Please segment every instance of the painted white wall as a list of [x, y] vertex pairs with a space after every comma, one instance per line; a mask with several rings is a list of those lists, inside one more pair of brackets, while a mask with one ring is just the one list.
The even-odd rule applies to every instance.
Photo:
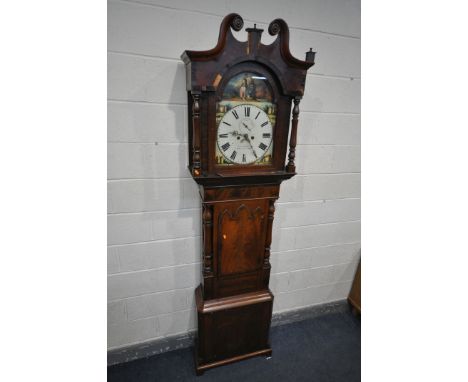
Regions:
[[[257, 1], [245, 0], [140, 0], [134, 1], [108, 1], [108, 325], [108, 348], [112, 349], [194, 330], [196, 324], [193, 291], [200, 281], [200, 204], [195, 184], [186, 168], [187, 156], [185, 69], [179, 58], [184, 49], [201, 50], [212, 48], [217, 40], [220, 22], [227, 13], [236, 12], [243, 16], [246, 28], [255, 23], [265, 30], [262, 42], [269, 43], [274, 39], [266, 33], [269, 22], [280, 16], [290, 25], [291, 53], [302, 60], [310, 47], [317, 51], [316, 64], [308, 74], [305, 96], [301, 103], [296, 163], [299, 175], [283, 183], [275, 217], [271, 259], [272, 271], [270, 286], [275, 295], [274, 313], [346, 298], [359, 255], [360, 241], [360, 1], [342, 0]], [[243, 30], [236, 34], [241, 41], [247, 38]]]

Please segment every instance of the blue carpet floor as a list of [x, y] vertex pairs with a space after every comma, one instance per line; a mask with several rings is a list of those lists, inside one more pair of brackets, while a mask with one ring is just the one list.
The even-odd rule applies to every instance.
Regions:
[[143, 359], [108, 367], [108, 381], [112, 382], [183, 381], [214, 381], [218, 382], [225, 381], [276, 381], [355, 382], [360, 381], [360, 319], [355, 317], [350, 313], [336, 313], [316, 318], [271, 328], [270, 338], [273, 354], [271, 358], [257, 357], [206, 371], [204, 375], [195, 377], [192, 349], [184, 349], [170, 352]]

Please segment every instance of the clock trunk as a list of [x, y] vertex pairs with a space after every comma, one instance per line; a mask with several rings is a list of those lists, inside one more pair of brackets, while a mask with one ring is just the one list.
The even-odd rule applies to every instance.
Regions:
[[271, 354], [268, 338], [273, 302], [273, 295], [268, 287], [271, 266], [269, 261], [272, 227], [274, 216], [274, 202], [278, 197], [279, 185], [254, 186], [200, 187], [203, 209], [203, 250], [204, 256], [202, 285], [196, 290], [196, 298], [199, 333], [197, 344], [196, 365], [199, 373], [208, 368], [236, 360], [262, 354], [267, 355]]

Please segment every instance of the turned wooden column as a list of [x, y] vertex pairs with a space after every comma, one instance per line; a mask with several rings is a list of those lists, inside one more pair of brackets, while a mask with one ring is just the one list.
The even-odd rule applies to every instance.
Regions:
[[270, 257], [271, 250], [272, 234], [273, 222], [274, 218], [275, 206], [274, 207], [275, 200], [270, 200], [268, 210], [268, 221], [266, 238], [265, 243], [264, 261], [263, 265], [264, 275], [264, 285], [269, 285], [270, 268], [271, 270]]
[[286, 167], [286, 171], [290, 173], [295, 173], [295, 152], [297, 140], [297, 131], [298, 123], [299, 109], [300, 97], [295, 97], [293, 101], [294, 105], [292, 115], [292, 122], [290, 138], [290, 145], [289, 143], [290, 148], [288, 158], [288, 163]]
[[192, 111], [192, 116], [193, 136], [192, 134], [193, 146], [192, 174], [195, 178], [201, 175], [201, 168], [200, 145], [200, 94], [196, 93], [192, 93], [193, 100]]

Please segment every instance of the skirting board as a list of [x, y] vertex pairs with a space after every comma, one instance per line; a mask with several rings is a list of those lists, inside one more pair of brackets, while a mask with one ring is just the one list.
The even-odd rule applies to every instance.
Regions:
[[[188, 333], [146, 342], [141, 344], [133, 345], [108, 351], [107, 357], [109, 366], [127, 362], [174, 350], [185, 348], [193, 346], [194, 339], [196, 335], [196, 331], [192, 331]], [[272, 326], [278, 326], [308, 319], [333, 313], [339, 313], [348, 311], [350, 310], [346, 299], [327, 303], [273, 314], [272, 319]]]

